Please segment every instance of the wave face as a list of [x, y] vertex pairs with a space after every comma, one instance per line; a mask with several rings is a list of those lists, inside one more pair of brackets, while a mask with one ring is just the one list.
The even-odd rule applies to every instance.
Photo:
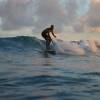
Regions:
[[20, 51], [22, 50], [23, 51], [29, 50], [27, 51], [34, 50], [41, 50], [45, 49], [45, 41], [43, 40], [41, 40], [35, 37], [23, 36], [19, 36], [15, 37], [11, 37], [5, 38], [0, 38], [0, 50], [8, 51], [12, 50], [11, 51], [13, 50]]
[[[4, 51], [8, 52], [9, 51], [14, 52], [18, 51], [16, 52], [25, 52], [23, 51], [32, 52], [41, 52], [45, 51], [45, 41], [37, 38], [36, 37], [22, 36], [18, 36], [16, 37], [0, 38], [0, 51]], [[61, 54], [76, 55], [87, 55], [87, 53], [88, 51], [92, 53], [97, 53], [99, 51], [97, 47], [97, 45], [98, 47], [97, 42], [93, 41], [86, 41], [86, 44], [85, 41], [81, 42], [82, 41], [75, 42], [69, 41], [65, 41], [57, 39], [53, 39], [51, 45], [51, 49], [56, 51], [57, 54]]]
[[[45, 50], [45, 41], [37, 38], [36, 37], [22, 36], [18, 36], [16, 37], [0, 38], [0, 50], [2, 50], [8, 52], [8, 51], [15, 52], [15, 51], [20, 52], [25, 52], [23, 51], [32, 52], [34, 53], [35, 52], [40, 52]], [[71, 42], [67, 43], [66, 42], [55, 39], [56, 40], [53, 40], [52, 39], [53, 43], [51, 43], [51, 49], [56, 51], [57, 54], [69, 54], [74, 55], [78, 54], [76, 55], [80, 55], [82, 54], [83, 56], [83, 50], [77, 46], [75, 44], [75, 46], [70, 43]]]

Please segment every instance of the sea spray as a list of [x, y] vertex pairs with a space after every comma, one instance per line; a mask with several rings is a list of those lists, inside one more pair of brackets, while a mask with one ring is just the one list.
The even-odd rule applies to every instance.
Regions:
[[75, 55], [85, 55], [85, 53], [84, 49], [80, 48], [78, 44], [74, 44], [74, 45], [70, 42], [66, 41], [56, 40], [57, 39], [53, 40], [55, 44], [55, 48], [57, 52], [66, 54]]

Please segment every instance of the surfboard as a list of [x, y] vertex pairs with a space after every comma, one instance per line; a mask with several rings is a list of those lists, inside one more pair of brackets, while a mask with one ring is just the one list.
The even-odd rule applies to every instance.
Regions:
[[46, 53], [52, 54], [56, 54], [56, 51], [52, 50], [45, 50]]

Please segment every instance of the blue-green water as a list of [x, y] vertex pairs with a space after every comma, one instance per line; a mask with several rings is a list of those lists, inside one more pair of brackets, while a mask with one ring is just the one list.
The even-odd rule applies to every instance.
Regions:
[[0, 100], [99, 100], [100, 96], [100, 57], [99, 55], [91, 54], [83, 56], [66, 55], [58, 54], [56, 55], [46, 54], [43, 52], [39, 52], [39, 48], [40, 46], [35, 49], [31, 48], [32, 47], [28, 44], [33, 45], [32, 41], [28, 41], [31, 43], [27, 44], [26, 42], [26, 38], [24, 38], [24, 42], [22, 44], [23, 39], [22, 38], [15, 41], [15, 37], [12, 41], [12, 39], [6, 39], [0, 40], [0, 91]]

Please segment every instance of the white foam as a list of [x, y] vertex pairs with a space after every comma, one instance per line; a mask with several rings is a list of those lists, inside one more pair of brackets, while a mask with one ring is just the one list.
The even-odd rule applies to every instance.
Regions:
[[57, 39], [53, 39], [54, 47], [56, 51], [56, 52], [64, 54], [77, 55], [86, 55], [88, 53], [96, 53], [94, 54], [98, 53], [100, 46], [100, 41], [94, 40], [87, 40], [73, 41], [65, 41]]
[[85, 55], [85, 53], [84, 49], [80, 48], [78, 44], [72, 44], [71, 42], [65, 41], [60, 41], [55, 39], [54, 41], [53, 39], [54, 45], [55, 43], [55, 48], [56, 52], [67, 54], [74, 55]]

